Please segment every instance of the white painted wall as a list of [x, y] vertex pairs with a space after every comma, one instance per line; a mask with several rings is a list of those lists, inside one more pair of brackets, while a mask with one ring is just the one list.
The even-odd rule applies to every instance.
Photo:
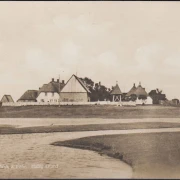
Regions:
[[136, 103], [131, 101], [127, 102], [118, 102], [102, 101], [99, 101], [95, 102], [60, 102], [60, 104], [57, 102], [58, 103], [52, 102], [42, 102], [44, 103], [40, 102], [17, 102], [11, 103], [13, 102], [9, 103], [10, 102], [6, 103], [2, 103], [2, 106], [40, 106], [38, 105], [44, 106], [51, 105], [49, 106], [53, 105], [66, 105], [64, 106], [69, 105], [108, 105], [119, 106], [121, 104], [123, 106], [136, 106]]
[[136, 102], [137, 105], [142, 105], [143, 103], [147, 105], [152, 105], [153, 103], [153, 102], [152, 98], [148, 96], [146, 100], [141, 100], [137, 99]]
[[45, 103], [46, 102], [50, 102], [54, 103], [59, 102], [59, 94], [58, 93], [54, 93], [54, 97], [52, 94], [52, 92], [48, 92], [46, 96], [45, 93], [46, 92], [41, 92], [37, 98], [37, 102], [42, 102], [43, 99]]

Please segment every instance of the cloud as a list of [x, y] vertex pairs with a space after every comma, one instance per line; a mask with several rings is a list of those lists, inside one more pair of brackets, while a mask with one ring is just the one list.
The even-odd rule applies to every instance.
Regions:
[[80, 46], [76, 44], [72, 41], [66, 41], [60, 48], [60, 60], [62, 65], [65, 65], [72, 66], [77, 64], [81, 55], [80, 52], [81, 54], [81, 46]]
[[136, 65], [137, 70], [142, 71], [151, 72], [155, 70], [155, 69], [159, 67], [159, 62], [161, 59], [162, 52], [163, 48], [159, 45], [155, 44], [149, 44], [151, 45], [143, 46], [141, 47], [136, 50], [135, 56], [135, 60], [137, 63], [137, 67]]
[[80, 33], [82, 33], [86, 35], [94, 35], [98, 34], [100, 36], [106, 32], [106, 30], [107, 30], [113, 26], [113, 23], [109, 21], [106, 22], [106, 21], [102, 23], [103, 22], [96, 22], [96, 20], [89, 16], [88, 17], [84, 15], [80, 15], [76, 17], [70, 17], [66, 14], [65, 14], [61, 16], [57, 16], [53, 18], [53, 23], [60, 29], [65, 31], [71, 29]]
[[53, 22], [58, 28], [64, 30], [62, 29], [68, 28], [73, 25], [74, 25], [75, 21], [74, 22], [74, 18], [71, 18], [66, 15], [68, 14], [65, 15], [57, 16], [53, 18]]
[[25, 65], [30, 68], [38, 70], [36, 69], [38, 69], [46, 67], [46, 63], [47, 64], [49, 65], [48, 60], [45, 58], [43, 53], [41, 49], [31, 48], [33, 49], [28, 49], [26, 53]]
[[117, 66], [119, 62], [118, 63], [118, 58], [116, 54], [115, 53], [111, 51], [106, 51], [108, 52], [104, 52], [96, 57], [96, 60], [99, 65], [103, 68], [116, 67], [117, 67]]
[[75, 21], [76, 25], [76, 29], [83, 33], [91, 35], [93, 35], [97, 34], [101, 36], [103, 33], [111, 27], [112, 27], [113, 24], [111, 22], [107, 22], [99, 23], [92, 20], [88, 20], [85, 16], [82, 15], [78, 17]]
[[31, 48], [26, 51], [25, 59], [25, 63], [21, 66], [25, 69], [30, 72], [37, 76], [35, 77], [42, 79], [40, 78], [52, 76], [56, 74], [60, 71], [60, 63], [58, 60], [51, 58], [50, 59], [50, 54], [49, 54], [41, 49], [42, 48]]
[[180, 53], [176, 53], [172, 54], [168, 57], [166, 58], [164, 62], [169, 66], [173, 68], [179, 68], [180, 66]]

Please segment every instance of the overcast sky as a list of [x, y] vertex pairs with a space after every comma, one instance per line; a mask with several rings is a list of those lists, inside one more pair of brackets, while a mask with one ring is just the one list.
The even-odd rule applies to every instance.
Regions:
[[162, 89], [168, 98], [180, 98], [180, 15], [180, 2], [109, 2], [34, 2], [14, 2], [0, 2], [0, 98], [5, 94], [10, 94], [16, 101], [27, 89], [37, 89], [45, 83], [48, 83], [53, 77], [57, 78], [60, 73], [61, 79], [68, 80], [72, 74], [76, 74], [81, 77], [88, 77], [96, 82], [100, 82], [108, 87], [116, 84], [117, 80], [122, 91], [129, 91], [133, 84], [141, 82], [148, 92], [152, 89], [158, 88]]

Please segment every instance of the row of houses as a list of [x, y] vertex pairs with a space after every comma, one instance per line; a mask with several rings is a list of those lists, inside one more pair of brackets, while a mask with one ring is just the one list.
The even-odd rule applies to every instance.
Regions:
[[[44, 84], [38, 89], [40, 90], [28, 90], [19, 98], [17, 102], [39, 102], [43, 103], [43, 102], [47, 103], [48, 102], [52, 103], [63, 102], [90, 102], [91, 100], [90, 96], [91, 92], [85, 82], [83, 82], [80, 78], [75, 75], [72, 75], [69, 80], [65, 83], [65, 81], [60, 82], [58, 78], [55, 82], [54, 77], [48, 84]], [[122, 93], [122, 92], [117, 82], [115, 86], [110, 93], [112, 97], [111, 100], [115, 102], [124, 100], [128, 101], [130, 96], [135, 95], [137, 99], [138, 98], [144, 96], [146, 100], [147, 101], [151, 104], [152, 103], [152, 99], [148, 96], [148, 94], [145, 89], [141, 85], [141, 83], [136, 87], [134, 83], [133, 87], [126, 93]], [[11, 96], [9, 95], [4, 95], [1, 101], [2, 103], [5, 102], [14, 102]]]
[[[146, 101], [148, 104], [152, 104], [152, 99], [148, 94], [145, 89], [141, 85], [141, 83], [136, 87], [135, 83], [134, 83], [132, 88], [126, 93], [122, 93], [118, 84], [116, 84], [116, 85], [111, 92], [112, 97], [112, 101], [120, 101], [125, 100], [123, 101], [133, 100], [133, 95], [134, 97], [134, 101], [136, 100], [140, 100], [140, 99], [144, 100], [144, 104]], [[142, 102], [143, 104], [143, 101]]]
[[90, 100], [90, 91], [84, 82], [82, 82], [82, 80], [75, 75], [72, 75], [70, 79], [69, 79], [66, 84], [63, 79], [60, 83], [58, 78], [56, 82], [53, 77], [50, 83], [46, 84], [45, 84], [37, 90], [29, 90], [24, 93], [18, 100], [18, 102], [50, 102], [55, 103], [60, 101], [63, 102], [89, 102]]
[[[77, 77], [76, 75], [72, 75], [69, 80], [65, 83], [63, 79], [61, 83], [59, 79], [58, 78], [55, 82], [54, 77], [48, 84], [44, 84], [38, 89], [40, 90], [28, 90], [16, 101], [19, 102], [32, 102], [47, 103], [70, 102], [87, 102], [94, 101], [91, 99], [92, 91], [90, 91], [89, 86], [84, 82], [82, 78]], [[172, 99], [171, 101], [167, 100], [165, 94], [161, 94], [163, 92], [157, 89], [155, 90], [151, 90], [148, 94], [145, 89], [142, 86], [140, 82], [137, 88], [135, 84], [133, 84], [132, 88], [126, 93], [122, 92], [117, 82], [116, 84], [109, 93], [110, 93], [111, 97], [110, 99], [103, 99], [106, 100], [110, 100], [114, 102], [125, 101], [136, 101], [136, 104], [151, 104], [174, 105], [178, 105], [180, 100], [176, 99]], [[0, 102], [3, 103], [14, 103], [14, 101], [11, 95], [4, 95], [1, 100]], [[100, 82], [98, 85], [101, 86]]]
[[[91, 100], [90, 96], [91, 92], [85, 82], [83, 82], [80, 78], [75, 75], [72, 75], [69, 80], [65, 83], [65, 81], [60, 82], [58, 78], [55, 82], [54, 78], [47, 84], [41, 85], [43, 86], [38, 89], [40, 90], [27, 90], [18, 100], [18, 102], [39, 102], [43, 103], [43, 102], [47, 103], [48, 102], [52, 103], [63, 102], [90, 102]], [[129, 91], [128, 93], [122, 93], [118, 84], [118, 82], [110, 93], [112, 97], [112, 101], [116, 102], [124, 100], [124, 96], [126, 100], [133, 95], [136, 95], [138, 99], [141, 96], [145, 96], [147, 100], [152, 102], [152, 100], [148, 95], [148, 93], [144, 90], [146, 89], [141, 86], [141, 82], [136, 88], [135, 83], [133, 86]]]

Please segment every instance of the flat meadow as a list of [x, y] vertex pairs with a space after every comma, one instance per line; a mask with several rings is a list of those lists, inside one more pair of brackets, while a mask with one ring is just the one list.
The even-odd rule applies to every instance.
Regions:
[[124, 107], [108, 105], [78, 105], [80, 106], [74, 105], [68, 105], [66, 106], [32, 106], [10, 107], [0, 107], [0, 118], [107, 118], [105, 119], [111, 118], [118, 119], [143, 118], [179, 118], [180, 116], [180, 107], [165, 106], [155, 105], [150, 105], [131, 107], [122, 106]]

